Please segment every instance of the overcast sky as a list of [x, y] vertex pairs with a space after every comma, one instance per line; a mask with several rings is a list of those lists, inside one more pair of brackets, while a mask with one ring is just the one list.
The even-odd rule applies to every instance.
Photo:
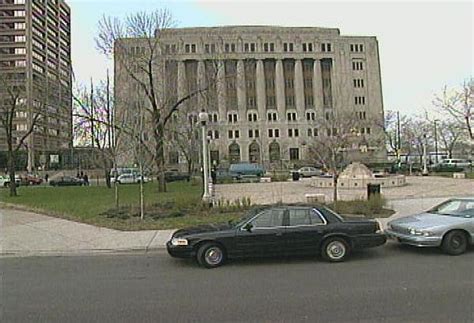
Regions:
[[95, 80], [104, 78], [107, 66], [113, 71], [112, 63], [96, 51], [94, 41], [98, 21], [102, 15], [123, 17], [131, 12], [161, 8], [167, 8], [172, 12], [180, 27], [231, 25], [269, 25], [331, 27], [339, 28], [342, 35], [351, 35], [376, 36], [379, 42], [383, 92], [385, 110], [398, 110], [405, 114], [420, 113], [425, 109], [432, 110], [431, 102], [434, 94], [440, 91], [444, 85], [456, 86], [473, 76], [473, 2], [437, 1], [388, 1], [380, 0], [375, 2], [347, 1], [342, 2], [304, 1], [184, 1], [120, 0], [68, 0], [72, 10], [72, 28], [73, 66], [78, 81], [87, 82], [92, 76]]

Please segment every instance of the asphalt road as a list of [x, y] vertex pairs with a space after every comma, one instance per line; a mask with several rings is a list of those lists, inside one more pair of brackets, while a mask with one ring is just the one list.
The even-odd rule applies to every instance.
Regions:
[[234, 261], [218, 269], [202, 269], [192, 261], [172, 259], [162, 251], [145, 254], [125, 254], [93, 256], [10, 258], [0, 259], [1, 277], [1, 322], [259, 322], [347, 322], [352, 321], [377, 322], [474, 322], [474, 249], [459, 257], [444, 256], [436, 250], [402, 247], [391, 243], [384, 247], [357, 253], [347, 263], [329, 264], [317, 258], [277, 259]]

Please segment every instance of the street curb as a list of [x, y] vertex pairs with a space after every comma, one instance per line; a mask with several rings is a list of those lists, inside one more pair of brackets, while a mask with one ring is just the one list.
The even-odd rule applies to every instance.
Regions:
[[58, 256], [56, 257], [75, 256], [83, 256], [106, 255], [125, 254], [134, 253], [132, 254], [140, 253], [144, 254], [158, 252], [163, 252], [166, 250], [166, 246], [161, 247], [154, 248], [146, 248], [114, 249], [85, 249], [74, 251], [26, 251], [8, 251], [0, 253], [0, 259], [15, 258], [43, 257]]

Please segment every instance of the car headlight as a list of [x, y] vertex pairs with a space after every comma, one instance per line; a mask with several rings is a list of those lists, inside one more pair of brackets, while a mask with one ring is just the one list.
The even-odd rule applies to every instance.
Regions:
[[423, 236], [427, 237], [432, 235], [432, 232], [424, 230], [420, 230], [411, 228], [410, 227], [409, 232], [412, 235]]
[[188, 241], [187, 239], [179, 238], [174, 238], [171, 240], [171, 244], [174, 246], [186, 246], [188, 245]]

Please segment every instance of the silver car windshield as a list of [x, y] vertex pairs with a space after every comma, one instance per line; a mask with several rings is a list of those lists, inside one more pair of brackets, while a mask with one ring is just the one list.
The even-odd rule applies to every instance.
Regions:
[[464, 217], [466, 216], [470, 216], [474, 217], [474, 199], [471, 200], [467, 199], [455, 199], [453, 200], [449, 200], [435, 207], [428, 211], [428, 213], [443, 215], [456, 216], [460, 216]]

